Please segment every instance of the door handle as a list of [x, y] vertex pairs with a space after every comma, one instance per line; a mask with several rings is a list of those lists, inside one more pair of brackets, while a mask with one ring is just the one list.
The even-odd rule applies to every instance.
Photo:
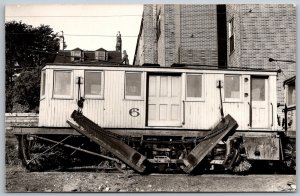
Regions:
[[272, 112], [271, 117], [272, 115], [271, 127], [273, 127], [273, 105], [274, 104], [270, 103], [271, 105], [271, 110]]
[[183, 110], [183, 114], [182, 125], [186, 124], [185, 123], [185, 102], [186, 101], [182, 100], [183, 106], [182, 105]]
[[249, 122], [248, 126], [251, 127], [252, 127], [252, 107], [250, 102], [248, 102], [249, 108]]

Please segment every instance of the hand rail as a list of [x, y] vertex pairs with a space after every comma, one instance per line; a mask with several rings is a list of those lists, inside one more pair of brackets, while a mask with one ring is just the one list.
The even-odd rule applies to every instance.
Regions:
[[182, 100], [183, 106], [182, 105], [183, 110], [183, 114], [182, 125], [186, 124], [185, 123], [185, 102], [186, 101]]
[[273, 104], [271, 103], [270, 102], [271, 106], [272, 116], [271, 127], [273, 127]]
[[249, 108], [249, 122], [248, 126], [251, 127], [252, 127], [252, 107], [250, 102], [248, 102]]

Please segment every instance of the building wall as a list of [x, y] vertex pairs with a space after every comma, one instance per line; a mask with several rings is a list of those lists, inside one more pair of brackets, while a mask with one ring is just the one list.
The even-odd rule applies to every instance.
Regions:
[[147, 5], [144, 5], [144, 11], [143, 16], [144, 14], [143, 34], [144, 44], [144, 63], [153, 63], [155, 58], [155, 34], [155, 25], [154, 20], [153, 9], [154, 5], [149, 4], [145, 4]]
[[[143, 48], [144, 46], [145, 63], [157, 63], [163, 66], [170, 66], [174, 63], [203, 64], [217, 66], [218, 62], [217, 30], [216, 5], [191, 5], [159, 4], [157, 5], [144, 5], [144, 20], [143, 27], [144, 37]], [[158, 40], [156, 38], [157, 34], [157, 30], [156, 28], [158, 15], [160, 15], [160, 23], [161, 33]], [[139, 51], [140, 55], [143, 52]]]
[[[235, 21], [234, 25], [235, 39], [235, 51], [231, 54], [228, 53], [228, 66], [270, 69], [281, 69], [283, 72], [278, 74], [277, 85], [277, 99], [279, 104], [284, 104], [284, 96], [283, 81], [295, 75], [296, 75], [296, 63], [276, 62], [269, 62], [269, 58], [284, 60], [296, 60], [296, 8], [291, 4], [259, 4], [250, 5], [227, 5], [227, 22], [233, 17]], [[284, 106], [282, 106], [278, 109], [281, 120], [283, 116], [282, 110]], [[229, 39], [227, 46], [229, 52]]]
[[158, 43], [158, 53], [159, 57], [158, 63], [164, 66], [170, 66], [174, 63], [202, 64], [215, 66], [218, 64], [217, 37], [217, 32], [216, 5], [177, 5], [173, 4], [171, 5], [167, 4], [158, 6], [161, 10], [163, 14], [162, 18], [163, 20], [163, 27], [161, 37]]
[[144, 4], [143, 9], [143, 16], [142, 27], [140, 30], [138, 39], [137, 43], [138, 45], [136, 48], [135, 54], [135, 58], [133, 62], [133, 65], [141, 65], [145, 63], [157, 63], [157, 53], [156, 32], [156, 5], [152, 4]]
[[[227, 29], [226, 28], [227, 34], [227, 50], [228, 60], [227, 65], [230, 67], [240, 67], [241, 61], [240, 63], [241, 57], [241, 38], [240, 31], [241, 27], [240, 24], [241, 20], [240, 19], [239, 6], [235, 4], [228, 4], [230, 5], [226, 5]], [[228, 24], [230, 20], [231, 20], [234, 19], [234, 51], [230, 52], [230, 44], [229, 35]]]
[[[156, 18], [159, 18], [160, 21], [160, 25], [156, 24], [156, 25], [160, 26], [160, 36], [159, 34], [156, 44], [157, 42], [156, 48], [157, 46], [157, 63], [164, 67], [166, 59], [165, 50], [165, 46], [166, 42], [165, 37], [165, 10], [163, 5], [156, 5]], [[157, 24], [159, 21], [157, 20], [156, 20]], [[155, 32], [156, 34], [157, 37], [157, 32]], [[158, 30], [157, 28], [156, 30]], [[153, 63], [155, 63], [154, 61]]]
[[144, 62], [144, 54], [145, 56], [144, 49], [144, 31], [145, 30], [141, 29], [142, 31], [140, 33], [140, 37], [138, 39], [140, 40], [138, 40], [139, 42], [136, 49], [137, 49], [135, 56], [135, 58], [133, 64], [134, 65], [142, 65]]
[[218, 64], [218, 57], [217, 34], [217, 14], [216, 5], [208, 5], [193, 4], [189, 5], [181, 5], [180, 32], [181, 30], [180, 51], [180, 63], [197, 64], [217, 66]]

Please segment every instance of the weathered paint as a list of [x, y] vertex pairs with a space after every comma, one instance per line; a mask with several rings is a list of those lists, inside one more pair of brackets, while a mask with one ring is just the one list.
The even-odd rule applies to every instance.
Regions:
[[280, 158], [280, 147], [279, 142], [280, 144], [280, 138], [278, 137], [264, 136], [260, 136], [256, 135], [256, 136], [249, 137], [251, 136], [244, 136], [243, 138], [243, 142], [245, 147], [247, 158], [247, 159], [251, 160], [279, 160]]
[[[216, 86], [216, 81], [220, 80], [224, 82], [224, 74], [237, 75], [241, 75], [241, 100], [237, 102], [227, 102], [224, 98], [224, 88], [222, 88], [222, 98], [224, 110], [224, 114], [230, 114], [239, 124], [238, 130], [253, 130], [248, 126], [250, 110], [248, 103], [250, 100], [250, 80], [246, 82], [244, 78], [250, 79], [251, 75], [260, 75], [269, 76], [270, 95], [269, 99], [274, 105], [273, 115], [274, 123], [268, 130], [277, 130], [276, 116], [277, 112], [276, 102], [276, 72], [250, 71], [214, 70], [180, 69], [158, 68], [112, 67], [82, 66], [67, 66], [59, 65], [55, 66], [51, 65], [44, 68], [46, 72], [46, 83], [45, 96], [41, 99], [40, 104], [39, 126], [52, 127], [70, 127], [66, 122], [70, 117], [73, 110], [77, 109], [78, 89], [76, 82], [76, 77], [84, 77], [84, 70], [99, 70], [104, 72], [104, 99], [85, 99], [83, 110], [84, 115], [103, 127], [112, 128], [146, 128], [147, 116], [147, 73], [176, 73], [181, 75], [182, 91], [181, 117], [182, 125], [176, 128], [184, 130], [187, 129], [209, 129], [215, 126], [221, 120], [220, 109], [220, 97], [219, 90]], [[74, 84], [72, 88], [73, 95], [71, 99], [64, 99], [52, 98], [53, 80], [53, 70], [72, 70], [72, 78]], [[142, 72], [142, 98], [133, 100], [125, 98], [125, 87], [124, 83], [125, 79], [125, 71], [137, 71]], [[202, 74], [203, 81], [202, 98], [198, 101], [186, 99], [186, 74], [195, 73]], [[134, 117], [129, 114], [131, 110], [140, 114]], [[81, 96], [84, 92], [84, 85], [81, 85]], [[244, 93], [248, 93], [247, 98]]]

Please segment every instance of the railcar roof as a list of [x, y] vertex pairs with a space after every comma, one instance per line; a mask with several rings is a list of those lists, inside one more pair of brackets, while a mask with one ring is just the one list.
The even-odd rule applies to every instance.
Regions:
[[271, 72], [278, 72], [278, 70], [276, 69], [266, 69], [258, 68], [238, 67], [222, 67], [207, 65], [200, 65], [192, 64], [194, 65], [186, 64], [174, 64], [169, 67], [161, 66], [157, 64], [145, 64], [141, 66], [139, 65], [127, 65], [113, 64], [105, 63], [93, 62], [85, 63], [80, 62], [76, 63], [62, 63], [48, 64], [44, 67], [51, 66], [56, 66], [77, 67], [81, 66], [92, 67], [111, 67], [128, 68], [145, 69], [149, 68], [164, 69], [170, 69], [172, 70], [177, 69], [200, 70], [215, 70], [240, 71], [244, 71]]

